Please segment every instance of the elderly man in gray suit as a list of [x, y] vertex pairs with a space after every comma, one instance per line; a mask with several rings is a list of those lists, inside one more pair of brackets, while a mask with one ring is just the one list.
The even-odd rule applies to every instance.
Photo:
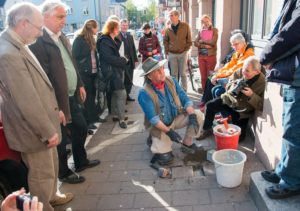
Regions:
[[29, 3], [16, 4], [8, 11], [7, 18], [8, 27], [0, 36], [0, 89], [3, 100], [1, 107], [3, 125], [8, 144], [11, 149], [21, 152], [22, 158], [29, 170], [28, 175], [28, 181], [30, 193], [37, 196], [43, 202], [45, 211], [52, 211], [54, 210], [51, 204], [62, 204], [70, 201], [73, 197], [72, 193], [66, 194], [60, 194], [57, 190], [58, 163], [56, 146], [60, 143], [61, 137], [59, 113], [58, 107], [55, 96], [54, 90], [46, 74], [35, 57], [29, 49], [28, 45], [34, 42], [42, 34], [43, 18], [37, 7]]

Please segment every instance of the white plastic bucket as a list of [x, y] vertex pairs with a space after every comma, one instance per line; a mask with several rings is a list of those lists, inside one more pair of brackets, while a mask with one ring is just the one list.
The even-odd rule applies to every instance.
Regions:
[[247, 158], [245, 153], [242, 152], [238, 150], [230, 149], [222, 149], [224, 150], [220, 150], [213, 153], [212, 159], [215, 165], [216, 172], [216, 176], [218, 184], [224, 187], [231, 188], [239, 186], [241, 184], [242, 180], [244, 164]]

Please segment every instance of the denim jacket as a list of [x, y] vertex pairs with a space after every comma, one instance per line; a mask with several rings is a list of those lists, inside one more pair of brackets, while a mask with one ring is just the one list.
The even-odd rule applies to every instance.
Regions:
[[[178, 114], [178, 113], [175, 102], [173, 98], [170, 90], [166, 84], [164, 85], [165, 87], [165, 94], [162, 93], [151, 84], [151, 82], [148, 82], [151, 86], [157, 95], [159, 100], [160, 108], [161, 113], [159, 114], [156, 113], [155, 108], [154, 101], [153, 103], [151, 96], [144, 90], [146, 89], [141, 89], [138, 96], [138, 101], [146, 117], [152, 125], [156, 125], [161, 119], [165, 125], [170, 125]], [[185, 92], [178, 83], [176, 79], [173, 78], [176, 87], [176, 91], [178, 95], [181, 102], [181, 104], [184, 108], [185, 109], [188, 107], [193, 105], [192, 101], [189, 98]]]

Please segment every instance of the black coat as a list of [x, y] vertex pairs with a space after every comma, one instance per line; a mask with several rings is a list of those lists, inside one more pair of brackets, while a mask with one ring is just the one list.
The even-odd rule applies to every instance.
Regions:
[[97, 43], [98, 43], [97, 46], [99, 51], [100, 59], [100, 64], [104, 77], [109, 77], [111, 70], [112, 74], [110, 78], [110, 80], [111, 90], [115, 90], [124, 89], [124, 72], [126, 63], [127, 63], [125, 58], [121, 57], [120, 58], [119, 50], [120, 44], [117, 39], [113, 40], [110, 36], [106, 35], [102, 35], [99, 39]]
[[129, 60], [129, 66], [130, 64], [131, 68], [134, 68], [134, 63], [138, 61], [137, 56], [136, 48], [134, 42], [133, 36], [128, 32], [126, 34], [127, 38], [126, 39], [120, 31], [120, 37], [121, 39], [124, 43], [124, 47], [125, 55]]
[[[29, 47], [32, 51], [48, 76], [50, 80], [55, 91], [56, 98], [58, 103], [59, 109], [63, 111], [68, 122], [71, 120], [70, 108], [69, 103], [68, 87], [66, 69], [65, 71], [64, 65], [59, 47], [55, 43], [45, 29], [43, 31], [43, 36], [39, 37], [35, 43]], [[77, 70], [76, 62], [74, 60], [71, 54], [71, 47], [69, 41], [63, 34], [59, 37], [65, 47], [68, 51], [70, 58], [72, 58], [73, 62], [77, 75], [77, 88], [76, 92], [78, 93], [79, 87], [83, 87], [83, 84]]]
[[[89, 46], [85, 39], [81, 36], [77, 36], [74, 41], [73, 43], [72, 50], [72, 54], [77, 64], [79, 72], [81, 75], [82, 76], [90, 76], [92, 73], [92, 68], [91, 51]], [[95, 50], [95, 55], [97, 68], [97, 70], [99, 66], [99, 62], [97, 50]]]

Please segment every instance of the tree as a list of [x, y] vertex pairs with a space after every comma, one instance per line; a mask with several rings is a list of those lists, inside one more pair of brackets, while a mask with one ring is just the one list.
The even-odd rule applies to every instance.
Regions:
[[157, 7], [157, 3], [156, 0], [148, 0], [148, 5], [145, 10], [145, 12], [144, 12], [142, 17], [141, 18], [143, 22], [145, 22], [154, 21], [158, 13]]
[[136, 6], [133, 4], [132, 0], [128, 0], [125, 5], [127, 12], [127, 16], [129, 21], [133, 22], [137, 22], [138, 11]]

